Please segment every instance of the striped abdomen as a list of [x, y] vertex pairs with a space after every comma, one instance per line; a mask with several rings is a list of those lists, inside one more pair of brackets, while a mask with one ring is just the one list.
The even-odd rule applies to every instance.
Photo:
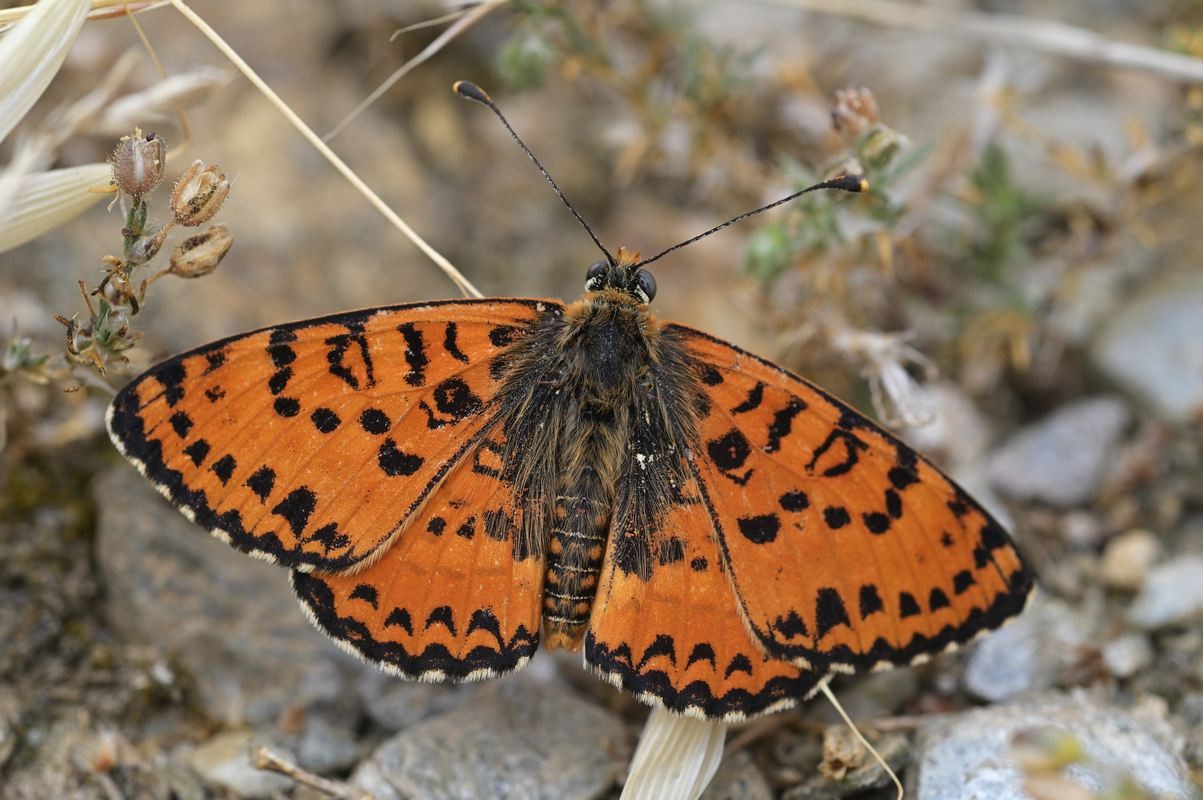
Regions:
[[577, 649], [582, 639], [596, 591], [610, 522], [611, 493], [606, 491], [594, 467], [584, 467], [574, 480], [560, 486], [554, 508], [554, 521], [549, 542], [543, 606], [546, 644], [549, 648]]

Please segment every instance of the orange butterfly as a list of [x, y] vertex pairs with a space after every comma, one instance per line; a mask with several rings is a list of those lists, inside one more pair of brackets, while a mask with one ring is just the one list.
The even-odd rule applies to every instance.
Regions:
[[[784, 709], [811, 695], [830, 674], [914, 663], [996, 627], [1023, 609], [1033, 581], [1012, 541], [987, 512], [923, 457], [848, 406], [781, 367], [690, 327], [657, 321], [648, 311], [656, 284], [642, 263], [622, 252], [588, 267], [585, 297], [567, 306], [553, 300], [503, 299], [455, 300], [369, 309], [273, 327], [216, 342], [160, 363], [122, 389], [108, 411], [108, 429], [117, 447], [180, 511], [234, 547], [289, 567], [297, 597], [316, 625], [348, 649], [402, 677], [428, 681], [481, 679], [519, 669], [543, 640], [549, 648], [583, 649], [585, 667], [645, 702], [697, 717], [733, 720]], [[823, 185], [854, 189], [848, 179]]]

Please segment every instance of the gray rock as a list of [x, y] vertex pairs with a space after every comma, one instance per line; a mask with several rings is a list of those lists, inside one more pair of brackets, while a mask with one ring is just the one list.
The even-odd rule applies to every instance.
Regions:
[[1146, 629], [1155, 629], [1187, 623], [1203, 614], [1203, 555], [1186, 555], [1156, 567], [1147, 576], [1141, 589], [1128, 611], [1128, 618], [1134, 624]]
[[[283, 775], [256, 768], [251, 761], [251, 749], [267, 743], [257, 739], [250, 731], [221, 733], [196, 748], [189, 759], [191, 766], [208, 784], [228, 790], [243, 798], [264, 798], [293, 787], [293, 782]], [[294, 761], [293, 756], [276, 746], [275, 751], [289, 761]]]
[[378, 725], [388, 731], [395, 732], [423, 719], [452, 710], [472, 697], [477, 688], [475, 684], [429, 684], [406, 681], [378, 670], [373, 670], [364, 674], [357, 683], [357, 689], [367, 716]]
[[742, 750], [725, 758], [706, 789], [699, 800], [773, 800], [775, 795], [766, 779], [749, 754]]
[[554, 683], [539, 683], [517, 676], [486, 685], [472, 704], [412, 725], [380, 746], [353, 774], [352, 782], [382, 800], [509, 798], [528, 800], [586, 800], [603, 796], [615, 781], [617, 764], [612, 754], [621, 750], [627, 736], [620, 720]]
[[1092, 626], [1083, 615], [1062, 602], [1037, 593], [1024, 613], [999, 630], [986, 637], [975, 645], [969, 657], [964, 676], [965, 689], [980, 698], [996, 702], [1024, 693], [1053, 687], [1062, 669], [1075, 661], [1078, 649], [1090, 642]]
[[1193, 796], [1188, 769], [1180, 757], [1157, 738], [1151, 727], [1130, 714], [1097, 703], [1082, 691], [1070, 695], [1045, 693], [1018, 704], [978, 709], [931, 721], [921, 729], [910, 780], [911, 790], [908, 796], [920, 800], [1030, 800], [1023, 787], [1023, 773], [1010, 754], [1011, 741], [1017, 732], [1040, 728], [1067, 732], [1079, 742], [1087, 758], [1067, 768], [1066, 776], [1096, 793], [1126, 778], [1156, 797], [1185, 799]]
[[1106, 475], [1111, 457], [1130, 418], [1129, 409], [1117, 398], [1099, 397], [1066, 406], [1045, 419], [1016, 433], [989, 460], [987, 467], [989, 478], [1000, 491], [1018, 499], [1043, 501], [1061, 507], [1070, 507], [1084, 503], [1094, 497]]
[[96, 485], [99, 513], [96, 554], [106, 585], [106, 610], [114, 629], [131, 641], [150, 643], [168, 652], [192, 678], [207, 714], [228, 725], [271, 723], [285, 710], [320, 702], [357, 703], [354, 678], [372, 668], [344, 654], [306, 620], [289, 588], [286, 571], [239, 553], [191, 523], [162, 500], [130, 467], [122, 466], [100, 477]]
[[1186, 420], [1203, 407], [1203, 338], [1200, 333], [1203, 316], [1203, 278], [1196, 274], [1173, 277], [1149, 287], [1133, 300], [1125, 303], [1119, 313], [1109, 319], [1096, 339], [1091, 355], [1101, 370], [1139, 396], [1168, 418]]

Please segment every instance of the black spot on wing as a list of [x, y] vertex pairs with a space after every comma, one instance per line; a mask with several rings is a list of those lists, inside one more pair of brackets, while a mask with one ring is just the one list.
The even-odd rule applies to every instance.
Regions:
[[419, 470], [424, 462], [423, 458], [415, 454], [408, 453], [400, 449], [397, 444], [392, 438], [388, 438], [379, 447], [377, 458], [379, 466], [386, 475], [393, 477], [412, 475]]
[[427, 524], [426, 531], [434, 535], [438, 536], [442, 534], [446, 527], [446, 520], [440, 516], [432, 516]]
[[756, 544], [766, 544], [775, 541], [780, 529], [780, 520], [775, 513], [749, 517], [738, 518], [738, 526], [741, 533], [750, 541]]
[[289, 418], [296, 416], [300, 410], [300, 403], [296, 398], [286, 397], [279, 397], [274, 401], [273, 408], [280, 417]]
[[908, 618], [920, 614], [921, 610], [914, 596], [908, 592], [900, 592], [899, 597], [899, 614], [900, 618]]
[[307, 487], [303, 486], [292, 491], [279, 503], [272, 509], [272, 513], [283, 518], [287, 523], [295, 536], [300, 536], [307, 524], [316, 504], [316, 494]]
[[643, 669], [646, 664], [654, 657], [662, 655], [667, 656], [671, 664], [676, 665], [677, 661], [674, 640], [670, 635], [664, 634], [658, 634], [650, 645], [646, 648], [635, 669]]
[[969, 570], [963, 570], [954, 575], [953, 581], [954, 591], [957, 595], [963, 594], [971, 587], [975, 584], [975, 580]]
[[868, 445], [853, 434], [845, 430], [833, 429], [821, 445], [814, 450], [810, 462], [806, 465], [806, 469], [809, 473], [813, 473], [820, 460], [831, 450], [834, 457], [837, 453], [831, 449], [839, 443], [843, 444], [843, 457], [839, 462], [826, 467], [821, 474], [826, 477], [835, 477], [846, 474], [858, 463], [860, 452], [868, 449]]
[[885, 533], [890, 529], [891, 523], [890, 517], [886, 514], [879, 512], [862, 513], [862, 520], [866, 528], [872, 533], [877, 535], [881, 535]]
[[768, 439], [764, 448], [765, 452], [771, 453], [779, 451], [782, 440], [789, 435], [792, 429], [793, 420], [803, 411], [808, 408], [807, 404], [800, 398], [791, 395], [785, 407], [776, 412], [768, 430]]
[[183, 453], [189, 457], [195, 466], [201, 466], [207, 457], [211, 448], [209, 443], [203, 439], [198, 439], [184, 448]]
[[951, 603], [948, 597], [944, 591], [938, 588], [933, 588], [930, 593], [929, 598], [929, 609], [934, 612], [940, 609], [950, 607]]
[[331, 433], [341, 425], [341, 419], [335, 412], [328, 408], [323, 407], [315, 410], [310, 416], [311, 421], [316, 429], [321, 433], [326, 434]]
[[839, 506], [830, 506], [824, 509], [824, 520], [828, 527], [833, 530], [843, 528], [851, 522], [851, 518], [846, 508]]
[[405, 323], [397, 327], [402, 335], [406, 344], [405, 356], [409, 369], [405, 379], [410, 386], [422, 386], [425, 382], [425, 369], [429, 363], [423, 333], [412, 323]]
[[742, 414], [753, 410], [757, 408], [762, 404], [765, 387], [764, 383], [758, 381], [754, 387], [749, 392], [746, 399], [743, 402], [731, 409], [731, 413], [736, 414]]
[[427, 630], [436, 625], [442, 625], [450, 632], [452, 636], [456, 636], [456, 627], [451, 606], [446, 605], [435, 608], [431, 611], [424, 625], [424, 629]]
[[360, 583], [352, 591], [350, 595], [350, 599], [357, 599], [366, 602], [375, 609], [378, 603], [378, 591], [376, 587], [366, 583]]
[[400, 627], [412, 636], [413, 633], [412, 620], [408, 611], [404, 608], [396, 607], [389, 614], [384, 623], [384, 628], [393, 627]]
[[367, 408], [362, 411], [359, 418], [360, 425], [365, 432], [375, 435], [382, 435], [391, 431], [391, 422], [387, 413], [377, 408]]
[[861, 586], [859, 593], [859, 610], [861, 619], [865, 619], [875, 613], [884, 611], [884, 606], [875, 584], [866, 584]]
[[712, 461], [724, 475], [740, 485], [745, 485], [751, 476], [753, 470], [749, 470], [738, 476], [735, 472], [743, 467], [751, 453], [751, 447], [747, 439], [739, 430], [732, 428], [726, 433], [708, 442], [706, 446], [708, 455]]
[[708, 661], [714, 668], [716, 665], [716, 654], [711, 645], [703, 642], [695, 645], [691, 651], [686, 664], [686, 668], [698, 661]]
[[818, 590], [816, 602], [816, 620], [817, 638], [820, 639], [833, 628], [840, 625], [851, 625], [850, 620], [842, 597], [836, 589], [831, 587], [825, 587]]
[[169, 407], [173, 407], [186, 395], [182, 384], [186, 377], [186, 372], [181, 360], [167, 362], [154, 369], [150, 374], [158, 381], [163, 388], [165, 399]]
[[458, 328], [456, 322], [447, 322], [445, 329], [445, 334], [443, 344], [444, 350], [453, 358], [465, 364], [469, 364], [469, 357], [459, 349], [457, 340]]
[[784, 493], [779, 499], [779, 503], [784, 510], [792, 513], [796, 513], [804, 511], [809, 507], [810, 503], [808, 495], [804, 492], [800, 490], [795, 490]]
[[175, 433], [181, 439], [186, 439], [188, 434], [192, 427], [193, 423], [189, 415], [182, 411], [177, 411], [170, 417], [169, 421]]
[[724, 678], [730, 678], [735, 672], [743, 672], [749, 675], [752, 675], [752, 664], [748, 656], [742, 653], [737, 653], [730, 661], [726, 667], [724, 673]]
[[264, 466], [254, 472], [247, 480], [245, 485], [260, 498], [261, 501], [266, 501], [272, 491], [276, 477], [274, 470]]
[[231, 477], [236, 467], [236, 459], [230, 454], [226, 454], [215, 462], [210, 468], [212, 472], [216, 475], [221, 482], [223, 486], [227, 484]]

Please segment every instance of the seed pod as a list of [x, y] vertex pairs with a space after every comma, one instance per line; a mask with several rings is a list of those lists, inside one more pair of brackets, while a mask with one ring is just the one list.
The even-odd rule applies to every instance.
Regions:
[[832, 123], [836, 130], [855, 138], [879, 121], [879, 113], [875, 99], [870, 91], [864, 87], [855, 88], [847, 87], [836, 91], [834, 97], [831, 110]]
[[232, 245], [233, 239], [225, 225], [218, 224], [188, 238], [175, 247], [171, 255], [169, 271], [176, 276], [187, 278], [197, 278], [213, 272]]
[[123, 192], [134, 197], [139, 197], [149, 192], [162, 181], [166, 162], [166, 145], [163, 139], [153, 132], [143, 136], [140, 130], [135, 129], [135, 134], [124, 136], [120, 139], [110, 158], [112, 169], [112, 180]]
[[221, 169], [215, 165], [207, 165], [197, 159], [177, 181], [172, 193], [170, 206], [173, 216], [179, 224], [191, 227], [200, 225], [211, 219], [224, 202], [230, 191], [230, 185]]

